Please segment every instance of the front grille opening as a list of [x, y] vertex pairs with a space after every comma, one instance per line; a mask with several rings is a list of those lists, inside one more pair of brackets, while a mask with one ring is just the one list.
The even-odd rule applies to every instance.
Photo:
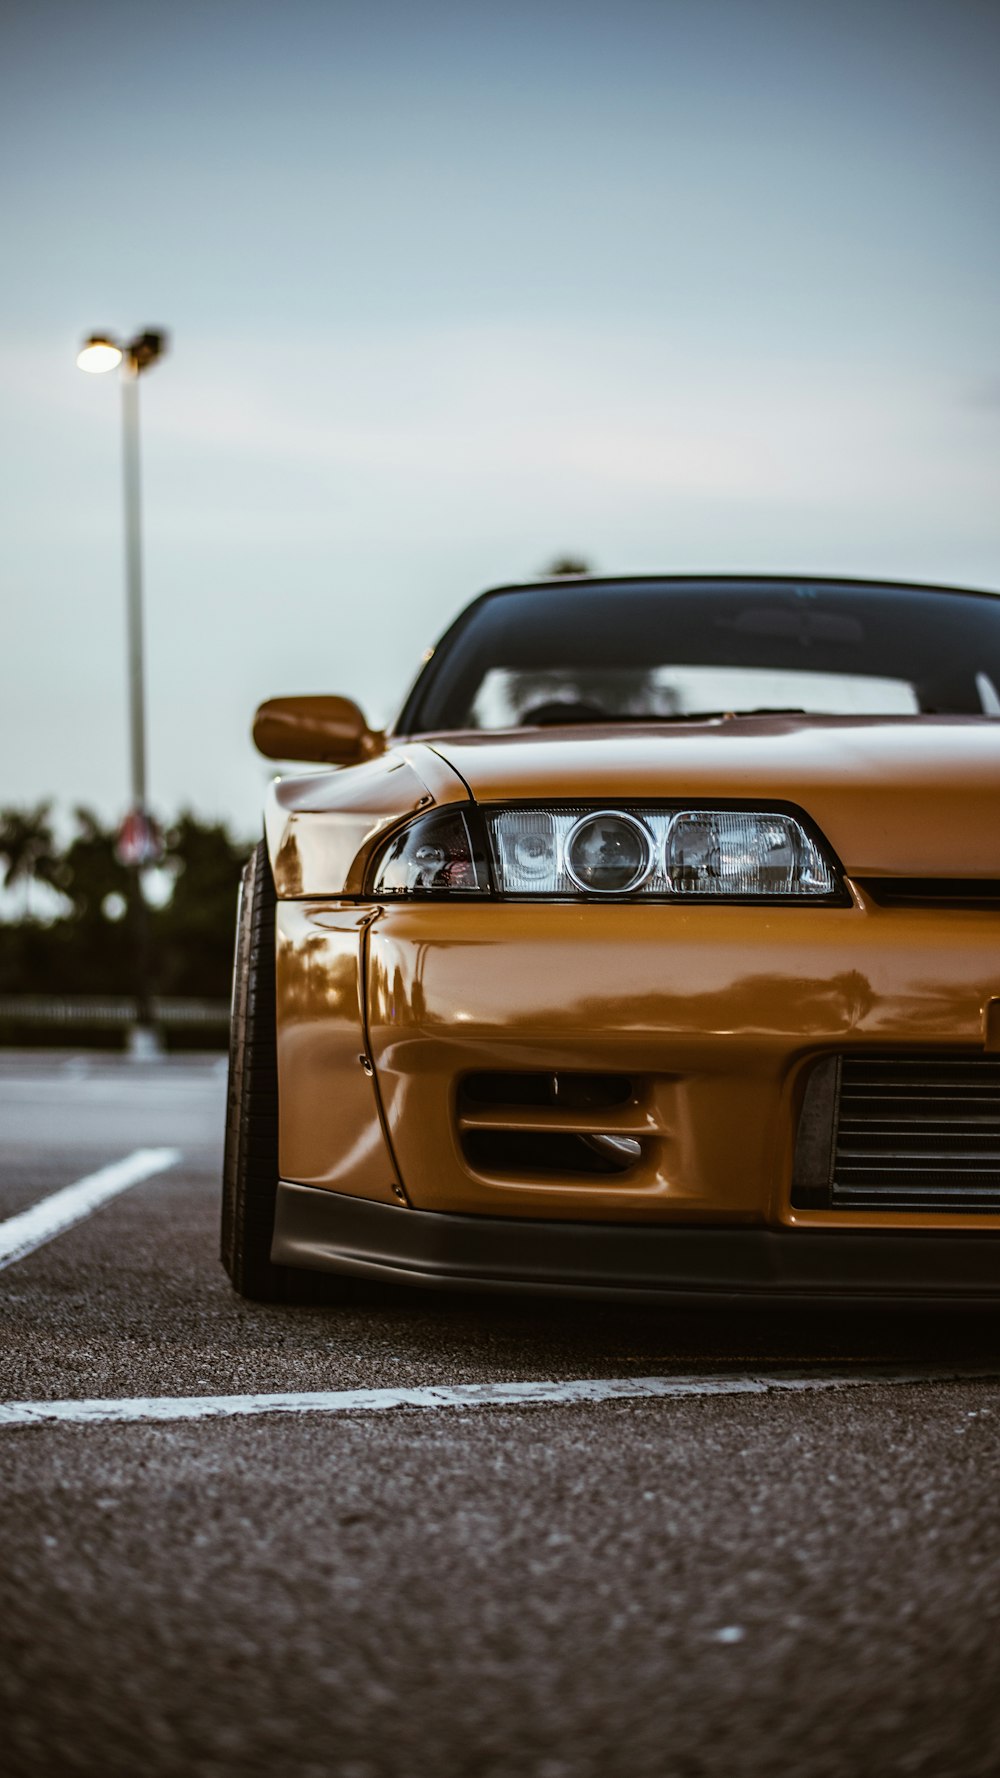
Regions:
[[633, 1080], [626, 1075], [565, 1071], [539, 1072], [481, 1072], [468, 1075], [462, 1083], [461, 1100], [469, 1105], [554, 1106], [566, 1109], [586, 1110], [618, 1107], [628, 1104], [633, 1096]]
[[474, 1171], [486, 1174], [533, 1178], [561, 1175], [615, 1176], [629, 1172], [641, 1156], [641, 1144], [634, 1142], [634, 1152], [612, 1145], [599, 1137], [559, 1131], [549, 1132], [481, 1129], [463, 1132], [463, 1150]]
[[879, 905], [886, 907], [940, 907], [982, 909], [1000, 909], [1000, 879], [918, 878], [865, 878], [858, 880], [859, 887]]
[[827, 1057], [816, 1066], [808, 1082], [799, 1125], [792, 1202], [800, 1207], [1000, 1212], [1000, 1056], [947, 1052], [889, 1056]]

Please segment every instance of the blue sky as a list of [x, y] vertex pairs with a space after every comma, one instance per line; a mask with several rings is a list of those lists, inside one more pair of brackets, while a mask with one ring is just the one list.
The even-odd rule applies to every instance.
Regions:
[[484, 584], [532, 575], [559, 551], [581, 552], [604, 571], [737, 569], [888, 574], [1000, 587], [1000, 9], [994, 1], [624, 0], [617, 4], [406, 5], [67, 4], [41, 0], [6, 13], [0, 83], [2, 274], [0, 282], [0, 488], [4, 647], [0, 656], [1, 800], [54, 796], [118, 814], [126, 802], [118, 388], [74, 369], [78, 338], [91, 328], [170, 327], [172, 355], [142, 382], [151, 796], [165, 815], [186, 802], [253, 831], [265, 769], [246, 739], [254, 703], [282, 690], [353, 693], [376, 720], [390, 716], [425, 645]]

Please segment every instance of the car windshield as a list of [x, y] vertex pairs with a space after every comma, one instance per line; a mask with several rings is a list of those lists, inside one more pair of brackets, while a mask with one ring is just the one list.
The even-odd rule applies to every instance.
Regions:
[[707, 715], [792, 711], [850, 715], [899, 716], [936, 713], [1000, 717], [1000, 597], [956, 591], [824, 582], [719, 581], [552, 584], [487, 594], [457, 620], [419, 678], [399, 721], [400, 732], [610, 721], [681, 720]]

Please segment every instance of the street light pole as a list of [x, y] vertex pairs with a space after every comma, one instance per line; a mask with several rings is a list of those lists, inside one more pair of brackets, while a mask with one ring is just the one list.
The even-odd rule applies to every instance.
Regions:
[[167, 334], [149, 330], [137, 336], [123, 347], [108, 334], [90, 335], [77, 359], [80, 368], [98, 373], [121, 366], [127, 653], [129, 710], [131, 809], [120, 830], [117, 851], [129, 870], [130, 909], [134, 951], [133, 964], [135, 1024], [130, 1033], [130, 1052], [138, 1058], [158, 1054], [160, 1046], [153, 1019], [150, 974], [149, 911], [142, 883], [141, 869], [158, 855], [157, 835], [147, 807], [139, 419], [139, 376], [167, 350]]
[[147, 814], [143, 606], [139, 428], [139, 375], [126, 356], [122, 365], [123, 476], [125, 538], [126, 610], [132, 809]]

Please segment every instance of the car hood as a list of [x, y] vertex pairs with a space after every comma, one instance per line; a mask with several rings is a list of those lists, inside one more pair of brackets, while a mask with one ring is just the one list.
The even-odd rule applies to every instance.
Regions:
[[463, 780], [475, 800], [487, 803], [527, 800], [645, 801], [650, 800], [781, 802], [797, 805], [819, 826], [849, 874], [954, 877], [1000, 877], [1000, 721], [957, 717], [876, 718], [773, 716], [715, 719], [698, 723], [496, 732], [423, 737]]

